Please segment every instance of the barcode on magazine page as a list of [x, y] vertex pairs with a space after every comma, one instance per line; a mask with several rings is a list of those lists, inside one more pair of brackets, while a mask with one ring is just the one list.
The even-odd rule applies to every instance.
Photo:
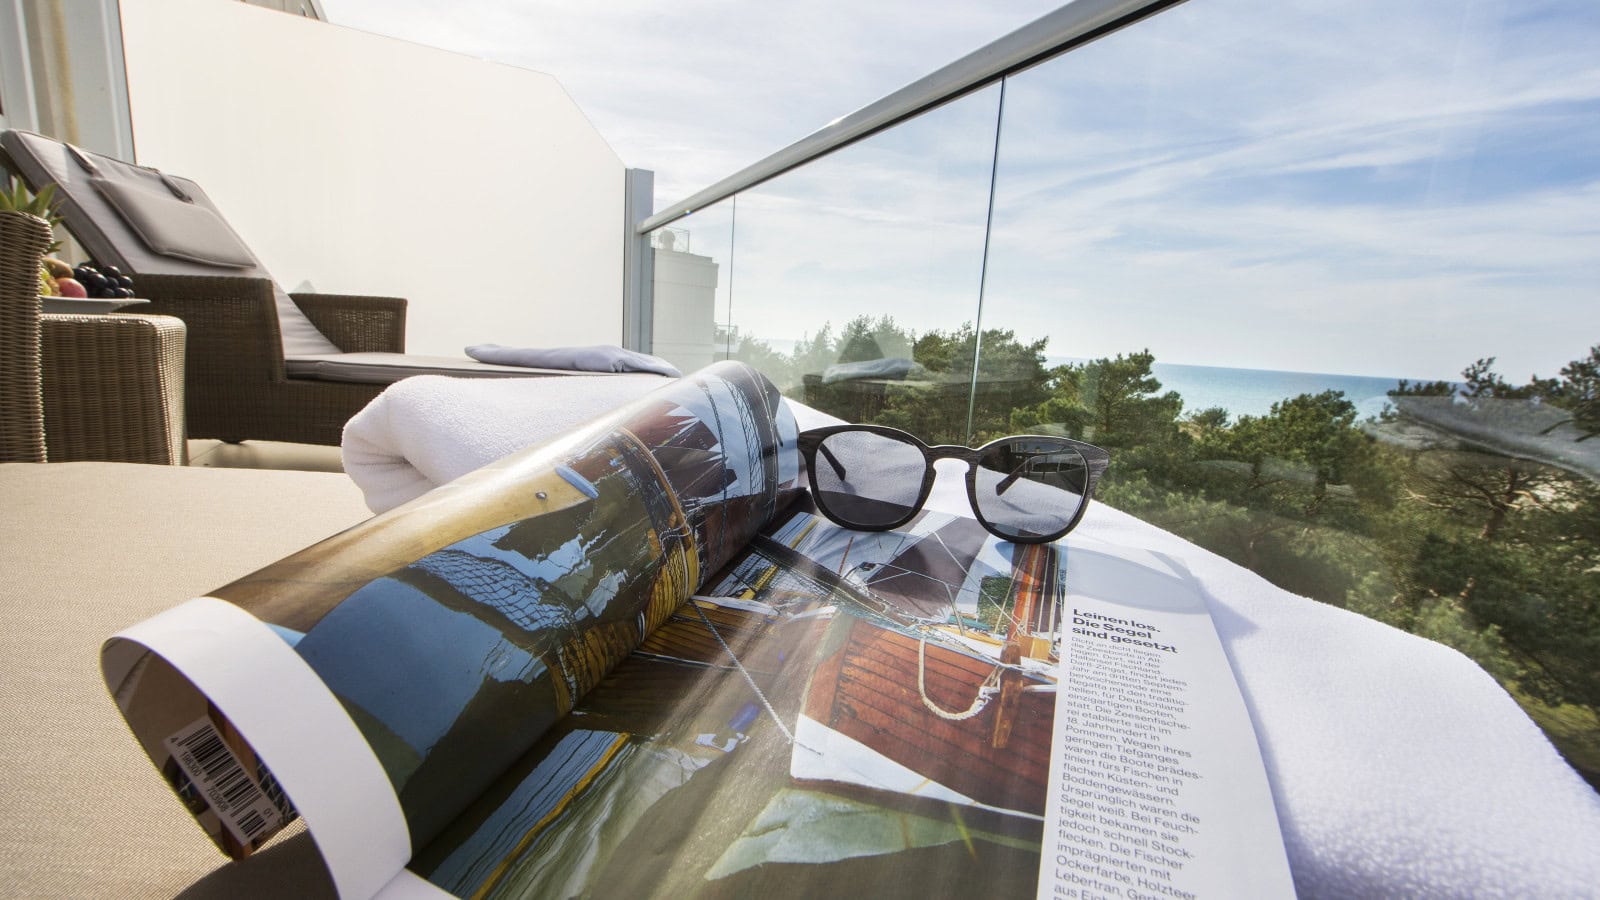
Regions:
[[211, 720], [203, 717], [167, 738], [164, 743], [181, 768], [230, 832], [241, 844], [248, 847], [264, 832], [281, 824], [282, 815], [272, 801], [249, 774], [246, 767], [218, 732]]

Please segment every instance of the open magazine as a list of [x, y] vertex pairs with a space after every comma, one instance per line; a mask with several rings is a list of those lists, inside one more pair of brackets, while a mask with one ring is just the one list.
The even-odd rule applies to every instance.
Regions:
[[752, 369], [727, 362], [681, 380], [554, 441], [526, 450], [116, 636], [102, 653], [107, 684], [141, 744], [207, 833], [231, 857], [245, 857], [298, 816], [303, 817], [343, 897], [432, 888], [460, 897], [630, 896], [1033, 895], [1039, 888], [1063, 635], [1069, 631], [1063, 547], [1002, 543], [971, 517], [929, 511], [890, 533], [849, 532], [816, 515], [801, 484], [796, 422], [772, 385]]

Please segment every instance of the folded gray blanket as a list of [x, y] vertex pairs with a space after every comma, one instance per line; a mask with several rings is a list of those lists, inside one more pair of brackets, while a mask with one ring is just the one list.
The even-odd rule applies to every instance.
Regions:
[[465, 352], [470, 357], [484, 363], [540, 368], [598, 372], [649, 372], [671, 377], [681, 377], [681, 372], [666, 361], [658, 357], [609, 345], [545, 348], [513, 348], [491, 343], [466, 347]]

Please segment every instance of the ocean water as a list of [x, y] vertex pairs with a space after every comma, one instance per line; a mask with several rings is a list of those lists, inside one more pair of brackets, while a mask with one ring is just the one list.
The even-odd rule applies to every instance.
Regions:
[[1356, 404], [1358, 420], [1379, 414], [1388, 400], [1387, 392], [1398, 387], [1399, 380], [1390, 378], [1167, 364], [1152, 364], [1152, 374], [1162, 382], [1163, 391], [1175, 390], [1183, 397], [1185, 414], [1213, 407], [1223, 407], [1235, 418], [1241, 415], [1263, 416], [1269, 413], [1274, 403], [1306, 393], [1315, 394], [1329, 389], [1343, 391], [1345, 398]]
[[[1185, 415], [1212, 407], [1223, 407], [1234, 418], [1243, 415], [1262, 416], [1269, 413], [1274, 403], [1305, 393], [1315, 394], [1329, 389], [1342, 391], [1347, 399], [1356, 404], [1358, 421], [1380, 413], [1388, 399], [1387, 392], [1398, 387], [1399, 379], [1375, 377], [1157, 363], [1152, 365], [1152, 373], [1162, 384], [1161, 392], [1176, 391], [1183, 397]], [[1083, 359], [1052, 357], [1046, 360], [1052, 366], [1068, 362], [1081, 363]]]
[[[1357, 422], [1379, 415], [1388, 401], [1388, 392], [1398, 387], [1400, 379], [1395, 378], [1176, 364], [1155, 362], [1151, 371], [1162, 384], [1161, 392], [1177, 391], [1183, 399], [1185, 415], [1213, 407], [1225, 408], [1235, 420], [1241, 415], [1262, 416], [1269, 414], [1273, 404], [1305, 393], [1316, 394], [1329, 389], [1341, 391], [1357, 407]], [[1046, 367], [1090, 361], [1080, 357], [1046, 356]], [[767, 340], [767, 344], [778, 353], [791, 353], [796, 342], [792, 340]]]

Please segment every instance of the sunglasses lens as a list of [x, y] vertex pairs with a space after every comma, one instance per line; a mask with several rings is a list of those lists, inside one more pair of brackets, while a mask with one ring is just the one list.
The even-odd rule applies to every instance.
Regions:
[[819, 445], [815, 458], [816, 502], [829, 517], [842, 524], [870, 529], [890, 527], [909, 518], [919, 505], [926, 463], [921, 449], [898, 439], [865, 431], [845, 431], [827, 436]]
[[1085, 502], [1090, 467], [1080, 452], [1069, 445], [1048, 439], [1022, 437], [1007, 440], [990, 447], [979, 461], [974, 492], [977, 510], [996, 532], [1012, 540], [1034, 541], [1058, 535], [1072, 522]]

